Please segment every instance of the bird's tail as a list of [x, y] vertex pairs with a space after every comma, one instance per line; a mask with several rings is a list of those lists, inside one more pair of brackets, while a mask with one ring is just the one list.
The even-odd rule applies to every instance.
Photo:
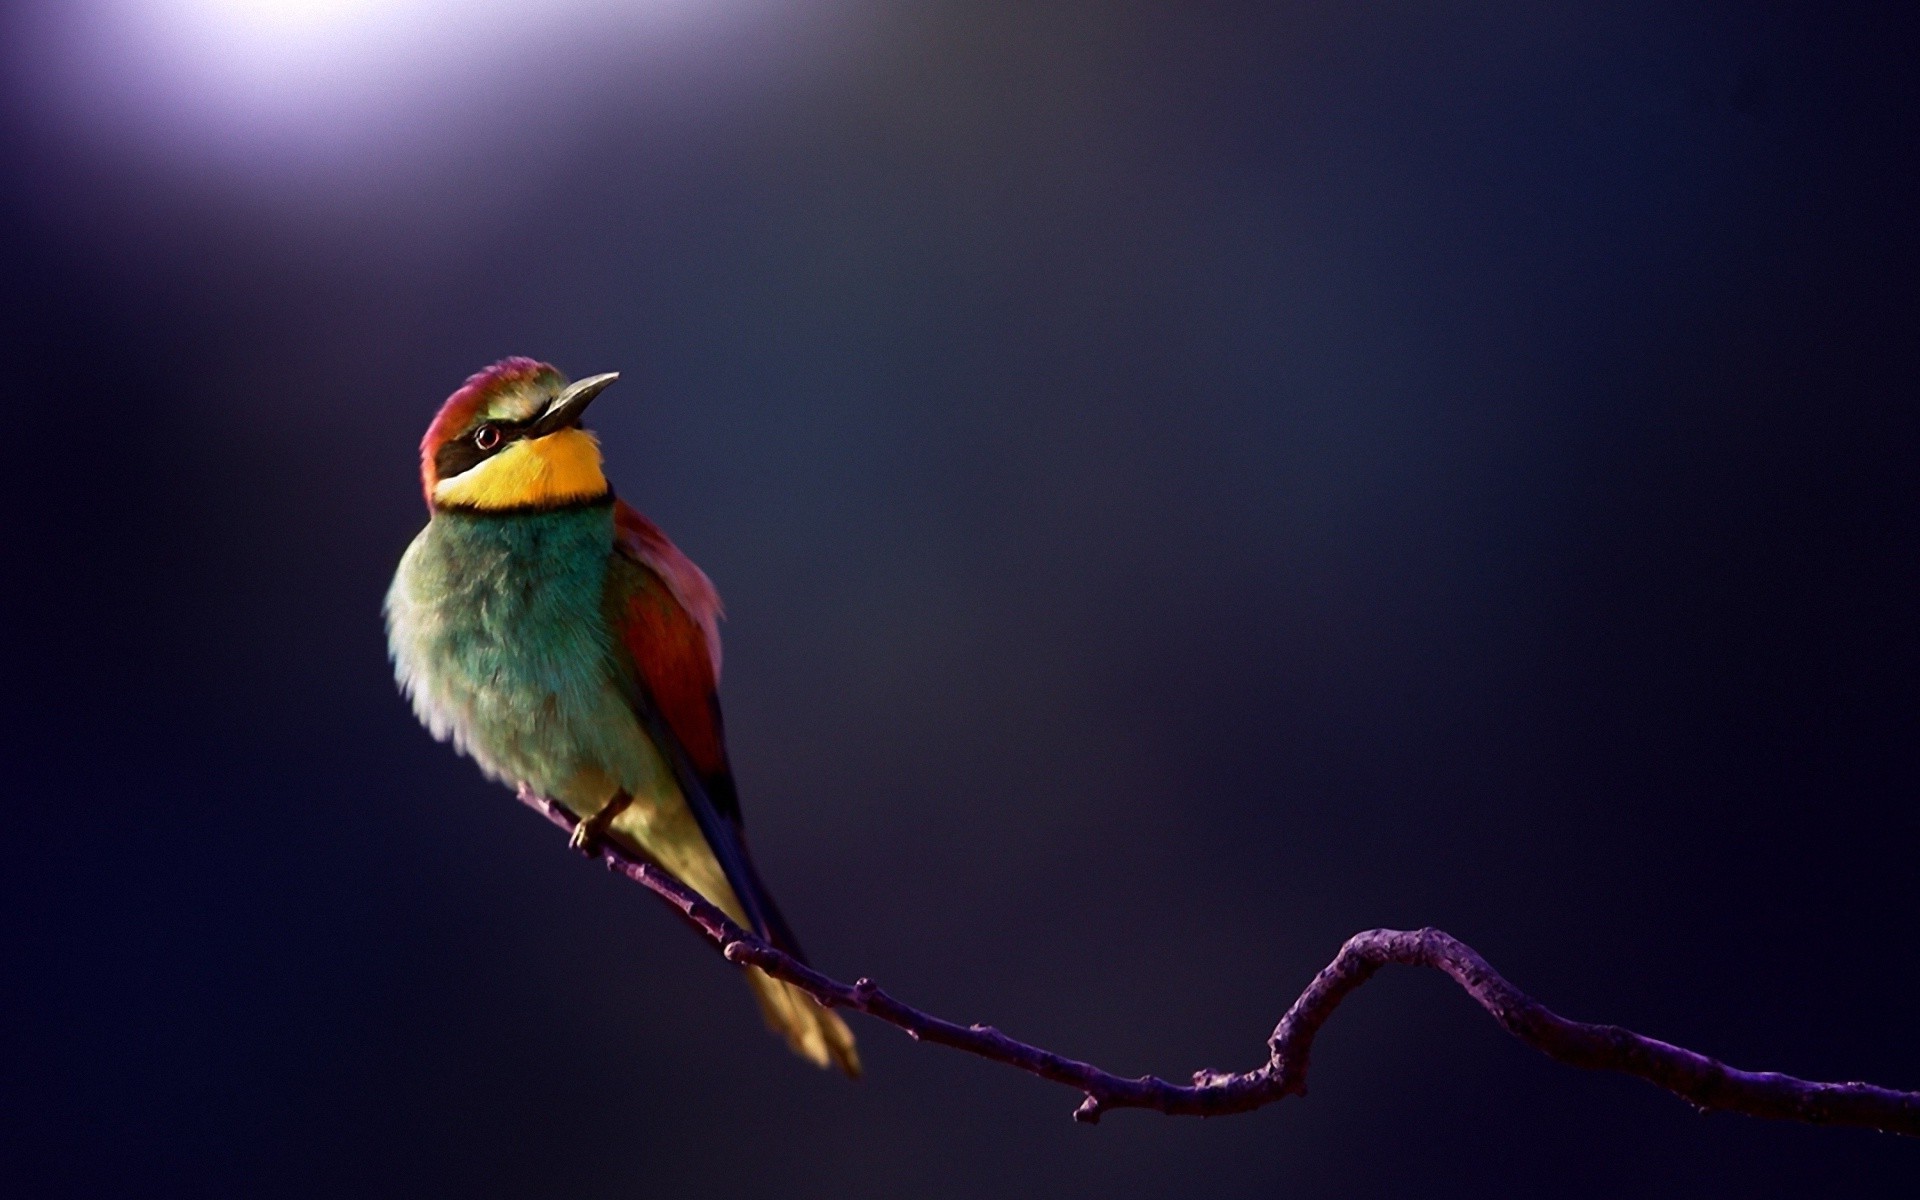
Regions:
[[[723, 910], [736, 923], [755, 930], [780, 950], [805, 961], [796, 939], [754, 870], [736, 827], [719, 821], [710, 822], [711, 836], [697, 822], [698, 809], [690, 804], [624, 812], [614, 821], [613, 830], [635, 853], [658, 864]], [[821, 1067], [836, 1067], [851, 1078], [859, 1078], [861, 1067], [853, 1035], [839, 1016], [791, 985], [778, 981], [754, 967], [744, 968], [768, 1028], [785, 1039], [795, 1053]]]
[[783, 1037], [794, 1052], [820, 1067], [835, 1067], [851, 1078], [860, 1078], [862, 1068], [853, 1035], [839, 1016], [796, 987], [773, 978], [757, 968], [748, 967], [746, 973], [768, 1028]]

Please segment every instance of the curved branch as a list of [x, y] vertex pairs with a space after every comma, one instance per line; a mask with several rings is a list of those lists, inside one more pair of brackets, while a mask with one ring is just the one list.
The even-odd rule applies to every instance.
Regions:
[[[752, 966], [797, 986], [824, 1005], [859, 1010], [920, 1040], [953, 1047], [1075, 1088], [1086, 1096], [1073, 1116], [1090, 1124], [1112, 1109], [1141, 1108], [1172, 1115], [1221, 1115], [1244, 1112], [1304, 1091], [1312, 1041], [1342, 1000], [1388, 963], [1434, 968], [1453, 979], [1510, 1034], [1556, 1061], [1582, 1068], [1617, 1071], [1651, 1082], [1700, 1109], [1816, 1124], [1856, 1126], [1920, 1138], [1920, 1094], [1860, 1083], [1816, 1083], [1777, 1073], [1740, 1071], [1703, 1055], [1616, 1026], [1581, 1023], [1559, 1016], [1505, 980], [1473, 949], [1441, 930], [1371, 930], [1353, 936], [1291, 1006], [1268, 1040], [1269, 1060], [1243, 1073], [1196, 1072], [1191, 1084], [1179, 1085], [1152, 1075], [1128, 1079], [1009, 1037], [986, 1025], [957, 1025], [906, 1005], [864, 977], [851, 986], [826, 976], [737, 926], [720, 910], [655, 866], [635, 859], [610, 841], [599, 851], [608, 867], [650, 890], [678, 910], [732, 962]], [[519, 799], [569, 831], [577, 821], [565, 809], [523, 789]]]

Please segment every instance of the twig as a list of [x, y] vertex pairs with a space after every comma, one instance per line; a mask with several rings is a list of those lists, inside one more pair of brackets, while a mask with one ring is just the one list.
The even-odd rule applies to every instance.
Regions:
[[[1662, 1087], [1699, 1109], [1816, 1124], [1856, 1126], [1920, 1138], [1920, 1095], [1862, 1083], [1815, 1083], [1779, 1073], [1739, 1071], [1709, 1057], [1614, 1026], [1582, 1023], [1560, 1017], [1505, 980], [1473, 949], [1441, 930], [1372, 930], [1353, 935], [1292, 1005], [1269, 1038], [1269, 1062], [1244, 1073], [1196, 1072], [1190, 1085], [1178, 1085], [1155, 1076], [1126, 1078], [1008, 1037], [990, 1026], [956, 1024], [914, 1009], [863, 977], [851, 986], [824, 975], [736, 925], [721, 911], [657, 867], [632, 858], [610, 841], [599, 851], [607, 866], [663, 898], [720, 948], [725, 957], [796, 985], [825, 1006], [854, 1009], [894, 1026], [916, 1039], [960, 1049], [1078, 1089], [1085, 1097], [1073, 1116], [1090, 1124], [1112, 1109], [1141, 1108], [1172, 1115], [1223, 1115], [1248, 1111], [1292, 1095], [1304, 1095], [1311, 1042], [1342, 1000], [1387, 963], [1429, 967], [1449, 975], [1511, 1035], [1559, 1062], [1578, 1067], [1622, 1072]], [[569, 831], [577, 821], [565, 809], [523, 789], [519, 799]]]

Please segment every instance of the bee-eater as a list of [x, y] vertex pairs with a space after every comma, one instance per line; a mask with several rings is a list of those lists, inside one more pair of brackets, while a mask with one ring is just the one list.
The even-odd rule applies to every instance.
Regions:
[[[720, 599], [708, 577], [651, 522], [612, 494], [595, 436], [580, 426], [584, 411], [617, 376], [597, 375], [571, 384], [548, 364], [510, 357], [474, 375], [444, 402], [421, 442], [421, 473], [431, 518], [404, 554], [385, 602], [389, 645], [398, 681], [427, 729], [476, 761], [488, 776], [555, 800], [579, 817], [574, 844], [591, 852], [606, 837], [663, 868], [779, 947], [798, 956], [798, 945], [748, 857], [718, 702]], [[793, 987], [746, 968], [767, 1023], [803, 1058], [859, 1075], [854, 1038], [839, 1017]]]

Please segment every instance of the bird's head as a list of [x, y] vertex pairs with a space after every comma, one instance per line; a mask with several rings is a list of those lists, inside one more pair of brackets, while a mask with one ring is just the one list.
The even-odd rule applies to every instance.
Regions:
[[596, 438], [578, 424], [590, 401], [618, 377], [614, 374], [597, 375], [571, 384], [550, 365], [518, 357], [505, 359], [470, 377], [442, 406], [421, 442], [421, 473], [430, 508], [499, 511], [552, 508], [598, 499], [609, 494]]

